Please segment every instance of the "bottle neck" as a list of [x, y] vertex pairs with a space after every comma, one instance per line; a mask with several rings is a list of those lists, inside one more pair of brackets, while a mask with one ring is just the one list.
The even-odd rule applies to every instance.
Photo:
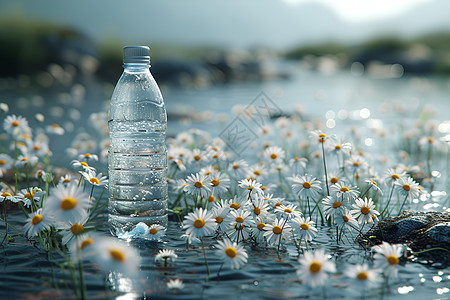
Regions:
[[150, 64], [144, 63], [124, 63], [123, 65], [124, 71], [133, 73], [136, 72], [149, 72]]

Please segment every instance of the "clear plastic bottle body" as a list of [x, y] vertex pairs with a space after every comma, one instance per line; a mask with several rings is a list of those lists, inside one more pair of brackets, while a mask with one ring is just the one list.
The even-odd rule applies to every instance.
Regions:
[[108, 156], [109, 184], [109, 212], [108, 221], [111, 234], [117, 236], [123, 236], [134, 228], [136, 224], [142, 222], [148, 225], [159, 224], [167, 228], [167, 150], [165, 142], [166, 138], [167, 116], [163, 99], [158, 86], [150, 72], [148, 64], [124, 64], [124, 71], [117, 84], [113, 93], [109, 109], [108, 125], [110, 133], [110, 144]]

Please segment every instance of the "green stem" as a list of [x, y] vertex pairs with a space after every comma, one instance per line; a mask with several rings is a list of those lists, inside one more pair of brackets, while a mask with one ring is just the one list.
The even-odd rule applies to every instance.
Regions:
[[201, 243], [204, 257], [207, 271], [207, 275], [206, 280], [207, 281], [209, 280], [210, 272], [208, 263], [205, 250], [203, 240], [204, 239], [200, 238]]
[[448, 249], [439, 247], [435, 247], [437, 248], [432, 248], [417, 252], [412, 253], [411, 255], [416, 255], [424, 253], [435, 250], [440, 250], [448, 252], [450, 255], [450, 251]]
[[321, 143], [322, 149], [323, 161], [325, 177], [325, 183], [327, 190], [327, 196], [331, 195], [330, 194], [329, 191], [328, 180], [326, 164], [326, 160], [324, 146], [324, 142]]
[[408, 199], [409, 194], [407, 194], [398, 212], [398, 214], [399, 216], [405, 204], [407, 199]]
[[392, 182], [392, 186], [391, 190], [387, 203], [385, 207], [381, 213], [381, 217], [384, 218], [384, 214], [385, 212], [388, 208], [393, 194], [395, 184], [396, 183]]

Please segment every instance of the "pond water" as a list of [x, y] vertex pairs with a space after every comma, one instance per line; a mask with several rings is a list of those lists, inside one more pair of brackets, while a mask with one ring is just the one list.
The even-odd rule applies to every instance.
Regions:
[[[120, 299], [194, 299], [215, 297], [219, 299], [301, 299], [340, 298], [353, 299], [449, 299], [450, 270], [434, 268], [418, 263], [409, 262], [399, 267], [399, 276], [386, 286], [369, 290], [361, 289], [342, 275], [349, 263], [355, 263], [368, 258], [369, 254], [351, 240], [357, 235], [350, 232], [338, 246], [331, 238], [332, 234], [327, 227], [322, 229], [310, 247], [324, 247], [337, 264], [337, 271], [327, 282], [325, 288], [311, 289], [300, 283], [295, 272], [298, 265], [296, 249], [290, 246], [279, 254], [274, 248], [255, 248], [250, 245], [245, 246], [250, 254], [248, 263], [241, 270], [221, 269], [221, 262], [214, 253], [214, 238], [205, 239], [206, 254], [211, 274], [208, 281], [202, 250], [197, 244], [188, 249], [180, 237], [183, 231], [173, 215], [163, 243], [130, 241], [130, 245], [139, 249], [142, 259], [140, 280], [131, 281], [116, 274], [103, 275], [97, 267], [89, 264], [85, 268], [89, 299], [115, 298]], [[213, 136], [219, 135], [234, 118], [233, 111], [252, 103], [262, 93], [285, 114], [289, 115], [299, 103], [304, 117], [312, 122], [318, 120], [324, 130], [331, 133], [348, 132], [349, 128], [356, 127], [368, 152], [393, 151], [374, 134], [374, 130], [399, 131], [399, 126], [412, 127], [417, 117], [435, 119], [441, 135], [449, 134], [450, 89], [449, 78], [425, 78], [375, 79], [344, 72], [328, 75], [289, 66], [291, 78], [255, 83], [235, 83], [210, 87], [203, 90], [186, 90], [162, 87], [169, 116], [168, 135], [173, 137], [178, 133], [192, 127], [203, 129]], [[36, 247], [20, 234], [13, 242], [0, 248], [0, 297], [24, 299], [73, 298], [68, 271], [62, 272], [58, 264], [64, 260], [56, 255], [49, 259], [50, 254]], [[63, 100], [75, 96], [69, 92], [39, 92], [45, 103], [39, 106], [33, 101], [36, 91], [3, 91], [1, 95], [10, 106], [11, 113], [23, 115], [30, 119], [31, 126], [42, 126], [32, 120], [35, 113], [48, 111], [47, 123], [58, 122], [66, 124], [67, 134], [52, 139], [50, 146], [54, 153], [53, 164], [67, 166], [72, 159], [65, 154], [65, 150], [77, 133], [87, 132], [95, 136], [93, 128], [87, 125], [90, 113], [107, 110], [106, 101], [112, 86], [85, 83], [85, 95], [80, 103]], [[423, 203], [414, 203], [412, 208], [420, 210], [446, 210], [448, 201], [445, 191], [447, 180], [440, 180], [435, 189], [441, 193], [432, 206], [424, 207]], [[174, 264], [166, 267], [154, 263], [154, 257], [160, 249], [173, 249], [179, 257]], [[12, 226], [20, 231], [25, 216], [19, 211], [10, 210], [8, 218]], [[167, 279], [182, 279], [186, 287], [181, 292], [169, 291], [166, 287]], [[438, 174], [447, 179], [448, 168]], [[102, 214], [98, 221], [104, 225], [107, 219]], [[252, 155], [251, 149], [245, 149], [242, 155]], [[0, 232], [5, 232], [5, 225], [0, 221]], [[109, 234], [104, 227], [100, 232], [105, 235]], [[105, 164], [100, 164], [99, 169], [106, 170]]]

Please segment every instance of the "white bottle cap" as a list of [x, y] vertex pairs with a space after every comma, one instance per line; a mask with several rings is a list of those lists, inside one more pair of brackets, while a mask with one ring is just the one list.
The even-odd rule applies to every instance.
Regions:
[[126, 64], [130, 63], [145, 64], [150, 64], [150, 50], [148, 46], [125, 46], [123, 49], [123, 63]]

